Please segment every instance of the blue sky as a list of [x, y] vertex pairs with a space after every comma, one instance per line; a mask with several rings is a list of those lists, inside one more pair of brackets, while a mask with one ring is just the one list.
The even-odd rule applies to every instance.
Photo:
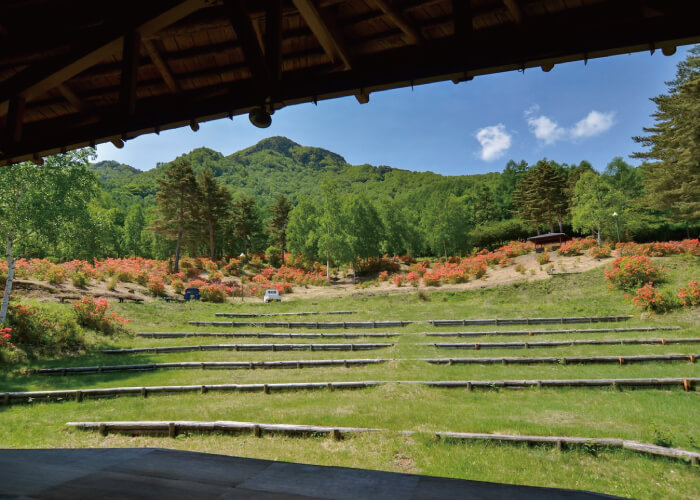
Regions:
[[359, 105], [353, 97], [287, 107], [275, 113], [271, 127], [263, 130], [253, 127], [245, 116], [203, 123], [196, 134], [187, 127], [155, 135], [151, 134], [128, 141], [124, 149], [119, 150], [109, 143], [98, 146], [98, 160], [116, 160], [144, 170], [201, 146], [208, 147], [227, 155], [249, 146], [266, 137], [282, 135], [304, 145], [321, 147], [343, 155], [352, 164], [366, 163], [419, 171], [429, 170], [446, 175], [457, 175], [501, 171], [509, 159], [523, 160], [533, 163], [545, 157], [559, 162], [576, 163], [585, 159], [601, 170], [614, 156], [621, 156], [632, 164], [638, 164], [628, 156], [639, 148], [631, 136], [643, 134], [642, 128], [653, 124], [650, 115], [656, 108], [648, 98], [666, 92], [665, 82], [674, 77], [676, 64], [685, 58], [687, 50], [681, 47], [674, 56], [666, 57], [659, 50], [652, 56], [647, 52], [566, 64], [558, 65], [548, 74], [538, 69], [484, 76], [458, 85], [448, 82], [371, 94], [370, 104]]

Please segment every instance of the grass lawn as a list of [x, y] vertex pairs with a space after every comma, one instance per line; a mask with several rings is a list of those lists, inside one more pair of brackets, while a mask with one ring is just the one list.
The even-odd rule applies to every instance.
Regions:
[[[479, 480], [590, 490], [638, 498], [697, 498], [700, 469], [685, 463], [647, 457], [626, 451], [573, 449], [560, 452], [548, 447], [436, 441], [431, 431], [493, 432], [627, 438], [647, 442], [670, 441], [673, 446], [700, 451], [700, 392], [683, 392], [681, 388], [668, 390], [554, 389], [495, 390], [433, 389], [421, 386], [389, 385], [355, 391], [308, 391], [277, 393], [214, 393], [108, 399], [0, 406], [0, 447], [95, 447], [156, 446], [318, 464], [360, 467]], [[426, 337], [424, 331], [526, 330], [526, 326], [435, 327], [423, 323], [379, 331], [399, 332], [400, 336], [384, 339], [321, 339], [215, 338], [153, 339], [124, 336], [98, 341], [101, 347], [132, 347], [234, 343], [392, 343], [392, 347], [371, 351], [256, 352], [210, 351], [163, 354], [105, 355], [95, 351], [68, 358], [34, 361], [24, 366], [12, 366], [0, 373], [0, 392], [94, 387], [363, 380], [461, 380], [670, 377], [700, 377], [700, 363], [679, 362], [612, 365], [431, 365], [417, 359], [443, 357], [550, 356], [700, 353], [700, 345], [634, 345], [568, 346], [546, 349], [441, 350], [427, 344], [438, 342], [465, 342], [540, 341], [593, 338], [599, 339], [700, 337], [700, 311], [684, 309], [660, 317], [641, 312], [618, 292], [606, 289], [601, 268], [581, 274], [555, 277], [549, 280], [458, 292], [431, 292], [305, 300], [294, 300], [293, 294], [280, 304], [265, 305], [250, 299], [232, 304], [115, 304], [111, 307], [131, 318], [134, 331], [288, 331], [284, 329], [191, 327], [187, 320], [215, 321], [214, 312], [269, 312], [357, 310], [353, 316], [284, 317], [283, 321], [404, 320], [568, 316], [633, 315], [632, 320], [616, 323], [530, 326], [534, 329], [591, 328], [676, 325], [682, 329], [670, 331], [464, 338]], [[80, 420], [228, 420], [384, 428], [387, 432], [353, 437], [337, 442], [320, 438], [261, 437], [184, 434], [175, 438], [117, 435], [101, 436], [96, 433], [65, 429], [65, 422]], [[23, 368], [189, 361], [258, 361], [353, 358], [387, 358], [387, 363], [362, 367], [249, 370], [171, 370], [59, 376], [24, 375]], [[666, 286], [675, 288], [700, 275], [699, 260], [676, 257], [659, 259], [671, 274]], [[410, 437], [393, 432], [402, 430], [425, 431]], [[346, 330], [317, 330], [336, 333]]]

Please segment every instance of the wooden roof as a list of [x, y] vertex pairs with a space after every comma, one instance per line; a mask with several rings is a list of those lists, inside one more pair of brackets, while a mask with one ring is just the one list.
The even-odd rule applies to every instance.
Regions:
[[674, 52], [676, 45], [700, 42], [700, 1], [688, 0], [98, 0], [6, 0], [0, 3], [0, 165], [26, 160], [42, 161], [40, 156], [109, 141], [118, 146], [138, 135], [188, 125], [196, 130], [201, 121], [242, 114], [261, 107], [270, 112], [288, 105], [355, 94], [360, 103], [368, 102], [371, 92], [443, 80], [466, 81], [482, 74], [539, 67], [548, 72], [557, 63], [643, 50]]

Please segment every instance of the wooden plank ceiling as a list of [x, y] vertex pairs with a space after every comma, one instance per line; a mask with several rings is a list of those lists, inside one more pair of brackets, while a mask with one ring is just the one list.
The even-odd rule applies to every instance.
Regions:
[[26, 160], [41, 162], [41, 156], [109, 141], [120, 147], [137, 135], [188, 125], [197, 131], [199, 122], [256, 111], [264, 115], [289, 105], [354, 94], [360, 103], [368, 103], [371, 92], [444, 80], [467, 81], [480, 74], [540, 67], [547, 72], [557, 63], [645, 50], [672, 53], [677, 45], [700, 42], [700, 1], [672, 0], [99, 0], [9, 0], [0, 3], [0, 166]]

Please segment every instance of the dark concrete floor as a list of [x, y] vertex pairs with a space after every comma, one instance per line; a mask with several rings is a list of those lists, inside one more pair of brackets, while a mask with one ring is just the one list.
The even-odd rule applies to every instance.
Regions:
[[0, 450], [0, 499], [30, 499], [63, 500], [98, 499], [102, 500], [131, 499], [155, 500], [204, 499], [234, 500], [323, 499], [412, 499], [417, 500], [450, 499], [575, 499], [588, 500], [613, 497], [585, 492], [509, 485], [337, 467], [317, 466], [160, 449], [141, 448], [137, 449], [68, 449]]

